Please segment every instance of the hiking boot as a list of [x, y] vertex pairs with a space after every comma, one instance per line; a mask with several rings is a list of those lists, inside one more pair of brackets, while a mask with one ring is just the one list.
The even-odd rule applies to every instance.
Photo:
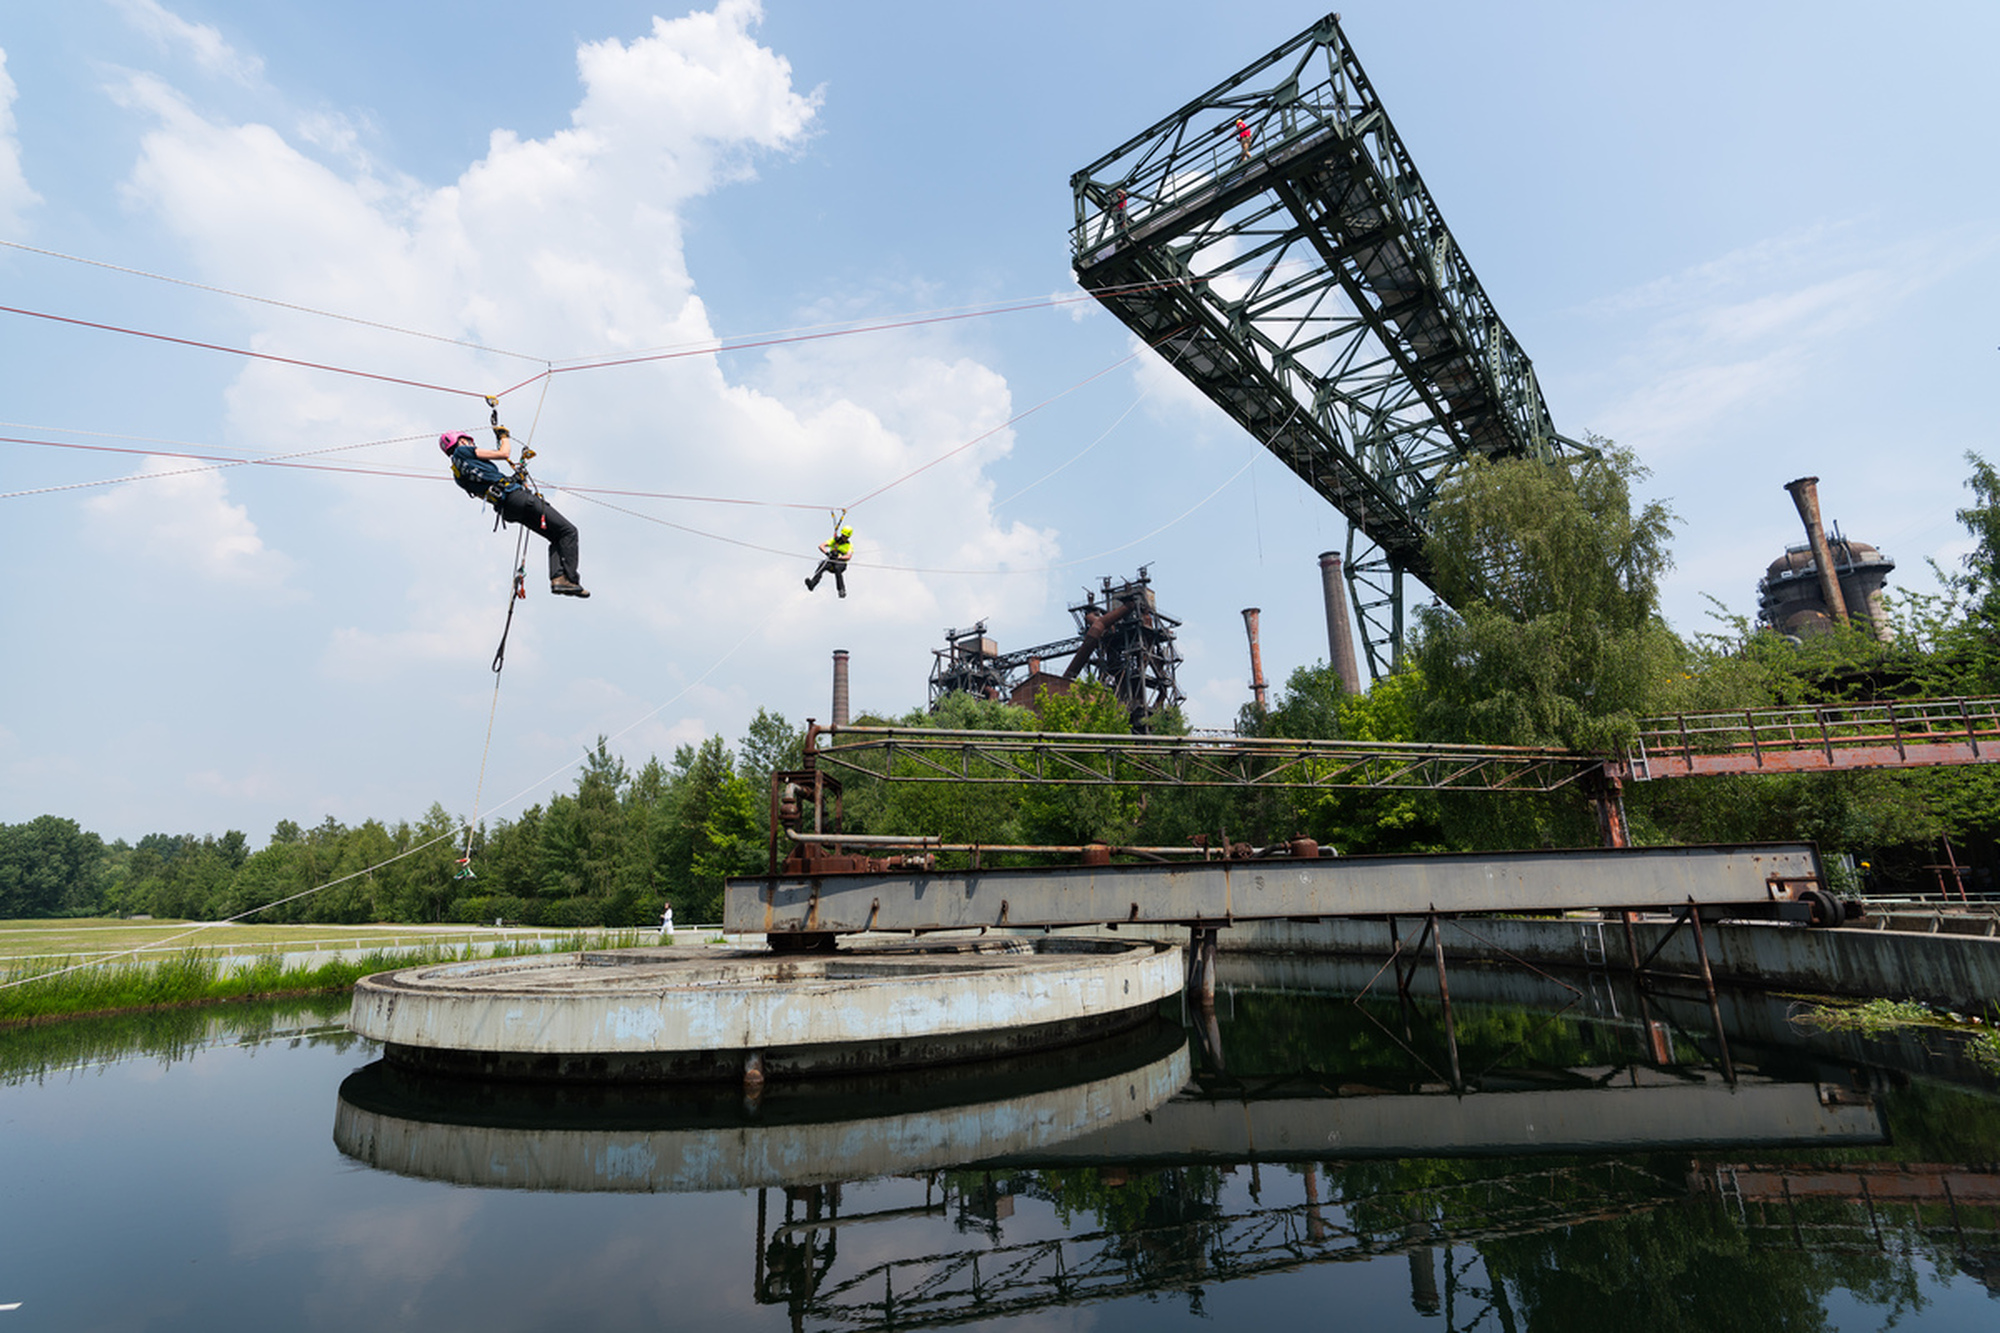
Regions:
[[591, 595], [581, 585], [563, 576], [559, 576], [551, 580], [551, 590], [552, 594], [587, 598]]
[[812, 578], [808, 578], [804, 580], [804, 586], [808, 591], [812, 591], [816, 590], [817, 580]]

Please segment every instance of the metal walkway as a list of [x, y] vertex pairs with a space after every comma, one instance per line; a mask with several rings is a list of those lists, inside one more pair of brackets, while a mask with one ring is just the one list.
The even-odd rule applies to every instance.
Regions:
[[1684, 776], [1845, 771], [1868, 769], [1950, 766], [2000, 761], [2000, 698], [1950, 698], [1693, 713], [1647, 720], [1635, 744], [1611, 766], [1615, 776], [1635, 781]]
[[1401, 653], [1404, 574], [1427, 575], [1423, 546], [1429, 504], [1445, 471], [1465, 456], [1558, 458], [1588, 451], [1556, 432], [1527, 357], [1504, 326], [1457, 245], [1332, 15], [1073, 175], [1072, 258], [1079, 283], [1351, 521], [1346, 566], [1371, 673], [1381, 677]]
[[1978, 697], [1752, 709], [1670, 715], [1643, 720], [1635, 743], [1618, 757], [1537, 747], [1247, 738], [1230, 735], [1152, 736], [949, 730], [869, 725], [813, 728], [809, 740], [810, 761], [821, 770], [889, 781], [984, 785], [1003, 784], [1549, 792], [1603, 775], [1626, 782], [1680, 777], [1927, 767], [2000, 762], [2000, 698]]

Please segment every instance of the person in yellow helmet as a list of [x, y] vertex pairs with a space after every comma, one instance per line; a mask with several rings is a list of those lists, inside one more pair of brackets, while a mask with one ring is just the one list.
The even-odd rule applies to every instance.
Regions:
[[851, 554], [853, 529], [842, 522], [833, 537], [818, 546], [824, 558], [812, 575], [804, 581], [808, 591], [815, 590], [821, 578], [828, 573], [833, 574], [839, 597], [844, 598], [846, 594], [843, 576]]

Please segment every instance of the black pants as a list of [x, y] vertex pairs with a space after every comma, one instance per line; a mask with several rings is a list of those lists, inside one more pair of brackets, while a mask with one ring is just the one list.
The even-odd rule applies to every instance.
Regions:
[[841, 597], [845, 597], [844, 572], [847, 567], [847, 561], [828, 558], [823, 560], [807, 582], [808, 590], [815, 589], [821, 578], [831, 572], [835, 579], [837, 591]]
[[522, 486], [504, 492], [498, 504], [500, 514], [506, 521], [521, 525], [539, 533], [548, 541], [549, 578], [563, 577], [578, 583], [578, 530], [543, 498]]

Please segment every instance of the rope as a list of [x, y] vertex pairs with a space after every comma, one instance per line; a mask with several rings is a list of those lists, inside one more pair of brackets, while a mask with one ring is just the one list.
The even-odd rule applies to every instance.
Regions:
[[[500, 640], [491, 664], [491, 669], [497, 678], [503, 669], [507, 644], [516, 602], [526, 598], [525, 579], [525, 561], [528, 532], [523, 526], [517, 538], [514, 573], [507, 600], [507, 612]], [[488, 741], [490, 745], [490, 723]], [[475, 812], [477, 805], [477, 795], [475, 801]]]
[[[494, 690], [476, 784], [471, 817], [466, 824], [465, 839], [459, 861], [461, 877], [471, 877], [471, 844], [478, 822], [485, 773], [489, 759], [507, 645], [517, 602], [526, 599], [525, 573], [530, 529], [524, 524], [517, 524], [513, 577], [509, 591], [503, 630], [491, 664], [494, 681]], [[528, 454], [532, 453], [532, 439], [545, 404], [550, 380], [544, 375], [543, 388], [527, 436], [523, 442], [523, 461], [516, 469], [517, 476], [540, 499], [540, 493], [525, 469]], [[499, 429], [497, 404], [492, 411], [492, 427], [497, 433]], [[502, 521], [496, 504], [496, 525]]]
[[[214, 471], [245, 465], [285, 467], [432, 482], [438, 478], [435, 472], [418, 472], [382, 467], [336, 467], [287, 461], [321, 454], [434, 438], [429, 433], [259, 457], [234, 458], [176, 450], [160, 450], [86, 444], [77, 442], [0, 436], [0, 443], [166, 458], [201, 459], [207, 466], [144, 473], [0, 493], [1, 500]], [[554, 488], [573, 493], [590, 493], [694, 503], [822, 511], [828, 506], [819, 504], [567, 485]]]
[[[1105, 429], [1068, 459], [1035, 480], [1026, 484], [1004, 499], [995, 501], [991, 508], [1002, 508], [1074, 464], [1115, 431], [1129, 415], [1151, 396], [1153, 386], [1149, 384], [1138, 393], [1130, 404]], [[1185, 343], [1169, 360], [1169, 367], [1175, 366], [1188, 347]]]
[[38, 311], [9, 306], [0, 306], [0, 313], [6, 313], [202, 349], [223, 352], [250, 358], [455, 395], [483, 396], [475, 391], [244, 349]]
[[[850, 510], [910, 480], [933, 467], [967, 450], [1047, 406], [1075, 392], [1137, 358], [1139, 351], [1129, 353], [1090, 375], [939, 456], [882, 485], [844, 506], [842, 510]], [[1148, 351], [1185, 330], [1184, 325], [1172, 330], [1145, 346]]]
[[188, 938], [215, 927], [236, 922], [361, 877], [427, 849], [451, 837], [452, 833], [444, 833], [366, 867], [326, 882], [216, 921], [199, 923], [191, 929], [158, 941], [153, 941], [125, 950], [98, 956], [86, 962], [29, 977], [0, 982], [0, 990], [31, 984], [115, 961]]
[[537, 360], [541, 358], [463, 340], [228, 289], [7, 240], [0, 239], [0, 246], [139, 277], [348, 323], [516, 359]]
[[295, 459], [426, 439], [428, 435], [414, 435], [258, 457], [230, 458], [177, 451], [155, 450], [0, 436], [0, 442], [152, 457], [201, 459], [204, 465], [0, 493], [0, 500], [54, 493], [168, 477], [201, 474], [242, 466], [287, 466], [364, 475], [432, 478], [428, 475], [371, 468], [346, 468], [288, 462]]

